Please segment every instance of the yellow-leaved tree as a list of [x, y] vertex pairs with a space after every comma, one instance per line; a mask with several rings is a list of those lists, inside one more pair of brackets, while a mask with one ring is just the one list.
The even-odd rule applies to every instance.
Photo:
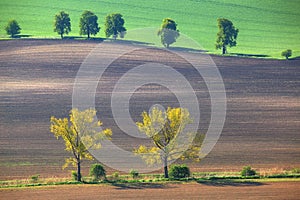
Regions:
[[107, 139], [111, 139], [112, 132], [111, 129], [101, 129], [102, 123], [101, 121], [96, 119], [96, 109], [89, 109], [81, 111], [77, 109], [72, 109], [69, 114], [69, 118], [55, 118], [53, 115], [50, 120], [50, 130], [58, 140], [61, 136], [65, 143], [65, 150], [72, 153], [72, 157], [67, 158], [63, 168], [66, 168], [70, 164], [77, 168], [77, 181], [81, 181], [81, 163], [83, 159], [93, 160], [92, 155], [87, 150], [93, 149], [97, 149], [101, 148], [101, 141]]
[[191, 118], [188, 110], [183, 108], [168, 108], [166, 112], [156, 107], [154, 107], [149, 114], [144, 111], [142, 114], [143, 122], [137, 122], [136, 124], [140, 132], [146, 134], [152, 141], [155, 146], [147, 147], [141, 144], [138, 149], [134, 149], [134, 153], [140, 155], [143, 160], [149, 165], [152, 165], [158, 163], [162, 163], [164, 170], [164, 177], [168, 179], [168, 163], [178, 158], [185, 159], [192, 159], [195, 161], [200, 161], [199, 156], [200, 147], [203, 140], [203, 135], [199, 134], [187, 133], [182, 137], [180, 138], [179, 134], [184, 132], [185, 126], [193, 122]]

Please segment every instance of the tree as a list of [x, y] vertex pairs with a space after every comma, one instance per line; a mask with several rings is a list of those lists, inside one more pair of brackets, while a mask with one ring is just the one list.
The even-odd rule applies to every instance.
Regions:
[[10, 20], [5, 28], [5, 29], [7, 33], [7, 34], [11, 36], [11, 38], [15, 37], [16, 34], [20, 34], [20, 31], [21, 29], [17, 21], [15, 20]]
[[71, 30], [71, 24], [69, 14], [68, 14], [63, 11], [62, 11], [55, 15], [54, 28], [54, 32], [57, 32], [61, 37], [63, 40], [63, 34], [68, 34]]
[[166, 112], [164, 112], [158, 108], [154, 106], [149, 115], [145, 110], [142, 114], [143, 120], [142, 122], [137, 122], [136, 124], [140, 132], [146, 134], [152, 141], [155, 146], [149, 147], [142, 145], [133, 151], [140, 156], [149, 166], [156, 163], [162, 163], [163, 165], [165, 178], [168, 178], [168, 163], [171, 161], [180, 157], [182, 159], [192, 159], [199, 162], [199, 156], [198, 156], [202, 141], [198, 140], [201, 136], [197, 135], [195, 140], [192, 134], [188, 134], [184, 139], [188, 141], [189, 146], [187, 149], [182, 146], [178, 140], [179, 134], [183, 132], [187, 124], [193, 123], [189, 113], [187, 109], [179, 108], [168, 108]]
[[75, 168], [77, 165], [77, 180], [81, 182], [81, 163], [83, 159], [87, 159], [91, 160], [93, 159], [92, 155], [87, 151], [90, 149], [97, 149], [101, 148], [100, 140], [101, 141], [105, 139], [110, 139], [112, 133], [111, 129], [101, 130], [102, 122], [96, 120], [96, 110], [92, 109], [88, 109], [83, 111], [79, 111], [78, 109], [72, 109], [70, 112], [69, 119], [65, 118], [61, 119], [61, 118], [57, 119], [53, 115], [50, 120], [50, 130], [58, 140], [60, 137], [65, 141], [66, 150], [72, 153], [71, 157], [66, 159], [66, 161], [63, 167], [64, 168], [68, 167], [69, 164], [72, 164]]
[[121, 37], [119, 38], [123, 38], [126, 32], [126, 28], [124, 26], [125, 21], [124, 20], [122, 15], [118, 13], [113, 13], [106, 16], [105, 25], [105, 33], [107, 38], [111, 36], [115, 39], [119, 36]]
[[290, 56], [291, 58], [292, 54], [292, 50], [288, 49], [284, 51], [280, 54], [283, 56], [288, 60]]
[[161, 43], [167, 48], [169, 48], [169, 45], [174, 43], [179, 36], [180, 36], [179, 31], [178, 29], [177, 31], [177, 25], [175, 21], [169, 18], [165, 18], [162, 23], [161, 27], [158, 32], [158, 36], [162, 37], [161, 38]]
[[100, 27], [98, 27], [98, 23], [97, 22], [98, 18], [93, 12], [89, 11], [84, 11], [80, 19], [80, 25], [79, 23], [80, 31], [80, 35], [88, 35], [88, 38], [90, 38], [90, 35], [95, 35], [100, 31]]
[[219, 31], [217, 34], [216, 49], [221, 49], [222, 47], [222, 54], [225, 54], [227, 51], [227, 46], [232, 47], [237, 45], [236, 41], [238, 34], [239, 30], [234, 27], [232, 22], [229, 20], [224, 18], [220, 18], [217, 20], [218, 24]]

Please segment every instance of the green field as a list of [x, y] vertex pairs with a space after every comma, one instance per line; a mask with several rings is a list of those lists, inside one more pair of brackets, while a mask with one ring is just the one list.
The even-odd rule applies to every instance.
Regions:
[[151, 1], [135, 0], [87, 0], [83, 2], [78, 0], [56, 0], [50, 1], [26, 0], [9, 1], [11, 0], [0, 0], [0, 11], [1, 15], [0, 22], [0, 38], [6, 38], [4, 27], [9, 19], [16, 19], [19, 23], [22, 29], [21, 34], [26, 36], [35, 37], [59, 38], [59, 35], [53, 32], [53, 20], [56, 13], [63, 10], [70, 14], [72, 26], [72, 31], [69, 36], [79, 36], [79, 18], [83, 10], [92, 10], [99, 18], [99, 23], [102, 28], [98, 37], [104, 37], [103, 27], [105, 17], [108, 13], [115, 12], [119, 12], [123, 14], [125, 21], [125, 25], [128, 30], [132, 30], [136, 28], [151, 27], [159, 27], [163, 18], [168, 17], [172, 18], [178, 23], [178, 27], [181, 32], [199, 42], [203, 48], [213, 53], [220, 52], [214, 49], [214, 45], [217, 31], [216, 20], [219, 17], [229, 18], [240, 31], [238, 38], [238, 43], [237, 47], [229, 49], [229, 53], [252, 54], [263, 57], [264, 55], [279, 58], [282, 51], [288, 48], [293, 50], [293, 57], [300, 56], [300, 41], [299, 37], [300, 27], [300, 0], [291, 0], [287, 1], [283, 0], [254, 0], [250, 1], [234, 0], [188, 0], [184, 1], [174, 0], [155, 0]]

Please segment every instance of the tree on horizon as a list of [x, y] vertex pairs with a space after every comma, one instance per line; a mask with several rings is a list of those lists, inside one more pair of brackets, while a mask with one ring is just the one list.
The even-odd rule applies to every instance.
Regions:
[[71, 24], [69, 14], [65, 13], [64, 11], [60, 11], [59, 13], [55, 15], [54, 26], [54, 32], [57, 32], [61, 37], [61, 39], [63, 39], [63, 35], [68, 33], [71, 32]]
[[177, 25], [175, 21], [169, 18], [165, 18], [162, 23], [161, 26], [161, 27], [158, 32], [158, 36], [162, 37], [161, 38], [161, 43], [167, 48], [169, 48], [169, 44], [170, 45], [176, 42], [176, 39], [180, 36], [179, 31], [177, 28]]
[[14, 39], [15, 35], [20, 34], [21, 29], [17, 21], [13, 19], [14, 20], [10, 20], [5, 28], [5, 29], [7, 33], [7, 34], [11, 36], [12, 39], [13, 37]]
[[217, 20], [218, 24], [218, 28], [219, 30], [217, 34], [217, 38], [216, 43], [215, 45], [216, 49], [222, 49], [222, 54], [226, 54], [227, 52], [227, 46], [232, 47], [237, 45], [236, 41], [239, 31], [239, 30], [235, 28], [233, 24], [230, 20], [224, 18], [220, 18]]
[[126, 32], [126, 28], [124, 26], [125, 21], [120, 13], [114, 13], [107, 15], [105, 21], [105, 33], [107, 38], [110, 38], [108, 37], [112, 36], [114, 40], [115, 39], [119, 36], [120, 38], [124, 38]]
[[83, 12], [81, 16], [79, 25], [80, 31], [80, 35], [87, 35], [89, 39], [91, 34], [95, 36], [100, 30], [100, 27], [98, 25], [98, 21], [97, 23], [98, 17], [92, 12], [87, 10]]

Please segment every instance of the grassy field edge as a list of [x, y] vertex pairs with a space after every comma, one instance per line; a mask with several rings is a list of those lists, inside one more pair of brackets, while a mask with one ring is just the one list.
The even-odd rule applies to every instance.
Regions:
[[[21, 40], [28, 41], [32, 40], [32, 41], [36, 40], [37, 41], [51, 41], [67, 43], [68, 42], [89, 42], [96, 43], [107, 42], [111, 42], [117, 44], [129, 44], [142, 46], [149, 47], [153, 47], [153, 46], [152, 44], [145, 44], [137, 40], [127, 40], [119, 39], [115, 40], [115, 41], [109, 38], [97, 37], [92, 37], [89, 39], [84, 37], [72, 38], [73, 37], [61, 39], [54, 37], [30, 37], [28, 38], [0, 38], [0, 42], [5, 41]], [[247, 54], [231, 53], [223, 55], [219, 53], [207, 51], [200, 49], [198, 49], [202, 52], [196, 52], [202, 54], [206, 54], [210, 56], [229, 57], [247, 58], [252, 59], [260, 59], [265, 60], [263, 59], [272, 60], [286, 60], [285, 58], [281, 57], [273, 57], [269, 56], [265, 57], [257, 56], [253, 54]], [[176, 51], [184, 51], [188, 53], [193, 53], [193, 50], [192, 50], [188, 48], [181, 48], [178, 46], [174, 46], [176, 47], [171, 47], [167, 50]], [[291, 60], [300, 59], [300, 56], [293, 56], [288, 59]], [[158, 46], [154, 46], [154, 47], [160, 48], [164, 48], [165, 47]], [[176, 49], [179, 47], [180, 50]], [[196, 51], [198, 50], [197, 48]]]
[[[163, 184], [183, 184], [197, 182], [195, 183], [210, 184], [218, 184], [251, 183], [279, 182], [300, 181], [300, 174], [290, 174], [286, 175], [282, 174], [281, 175], [263, 176], [249, 176], [245, 177], [241, 176], [222, 176], [200, 177], [191, 177], [178, 179], [170, 178], [155, 178], [151, 179], [139, 178], [133, 178], [131, 179], [127, 176], [122, 176], [117, 179], [112, 178], [110, 175], [108, 179], [97, 181], [93, 180], [92, 177], [85, 177], [83, 182], [74, 181], [69, 178], [62, 178], [58, 179], [52, 178], [46, 178], [35, 181], [27, 179], [14, 180], [0, 181], [0, 189], [9, 188], [22, 188], [47, 186], [70, 185], [90, 185], [88, 184], [97, 185], [105, 185], [128, 184], [154, 184], [158, 183]], [[143, 177], [150, 176], [145, 174]]]

